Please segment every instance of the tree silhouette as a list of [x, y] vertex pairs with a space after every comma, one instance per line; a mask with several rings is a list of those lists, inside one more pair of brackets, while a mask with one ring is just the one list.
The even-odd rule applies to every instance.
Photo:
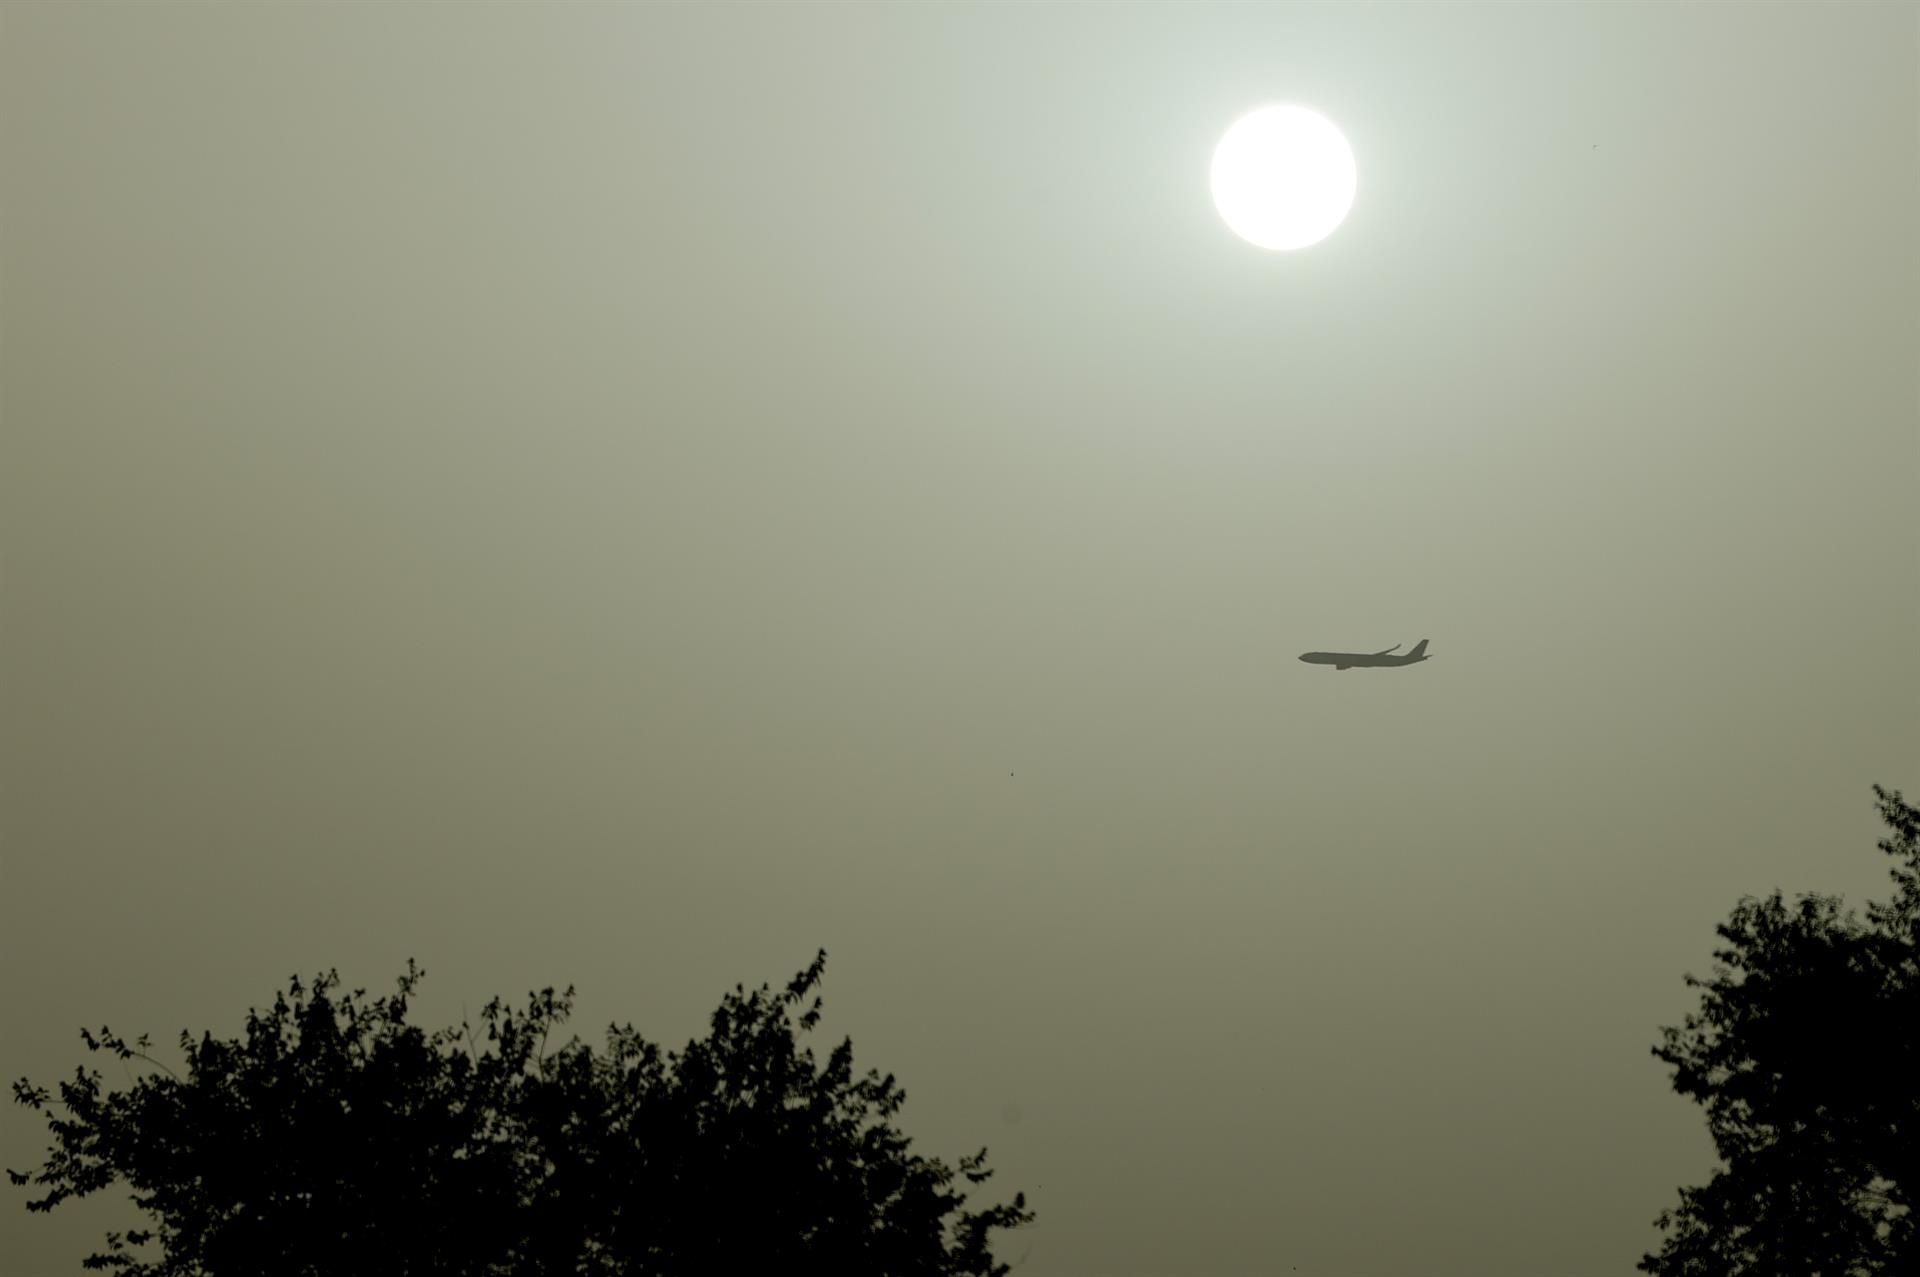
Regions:
[[[38, 1173], [7, 1172], [13, 1183], [49, 1189], [27, 1209], [42, 1212], [124, 1180], [155, 1227], [107, 1235], [107, 1248], [82, 1263], [139, 1277], [358, 1277], [558, 1273], [661, 1277], [696, 1274], [1005, 1275], [988, 1253], [988, 1231], [1032, 1222], [1023, 1195], [981, 1212], [963, 1212], [954, 1167], [912, 1154], [891, 1120], [906, 1099], [892, 1075], [852, 1077], [850, 1039], [844, 1039], [821, 1070], [797, 1044], [788, 1011], [821, 981], [825, 950], [780, 995], [737, 985], [712, 1015], [710, 1036], [664, 1054], [629, 1027], [610, 1026], [604, 1054], [572, 1039], [549, 1054], [545, 1042], [571, 1011], [573, 990], [534, 993], [522, 1013], [493, 1000], [483, 1009], [484, 1042], [469, 1023], [429, 1035], [406, 1023], [409, 997], [424, 974], [411, 960], [392, 997], [339, 994], [337, 972], [290, 984], [265, 1015], [249, 1011], [244, 1041], [181, 1035], [185, 1078], [149, 1056], [150, 1041], [81, 1031], [88, 1048], [160, 1068], [125, 1092], [103, 1092], [100, 1072], [78, 1068], [59, 1094], [18, 1081], [15, 1101], [46, 1114], [53, 1141]], [[985, 1147], [956, 1167], [970, 1184], [987, 1180]], [[814, 1028], [823, 1001], [816, 995], [797, 1027]], [[131, 1249], [156, 1244], [161, 1257], [149, 1259]]]
[[1653, 1054], [1674, 1067], [1674, 1089], [1702, 1104], [1723, 1166], [1705, 1186], [1680, 1189], [1680, 1206], [1657, 1218], [1666, 1236], [1661, 1252], [1644, 1256], [1637, 1267], [1658, 1277], [1872, 1277], [1883, 1274], [1920, 1274], [1920, 1231], [1912, 1210], [1920, 1190], [1920, 810], [1876, 784], [1879, 811], [1893, 833], [1877, 844], [1894, 859], [1895, 898], [1869, 906], [1865, 925], [1836, 898], [1809, 894], [1790, 907], [1777, 890], [1766, 900], [1744, 898], [1717, 931], [1729, 946], [1715, 951], [1715, 976], [1686, 982], [1703, 990], [1701, 1010], [1664, 1034]]

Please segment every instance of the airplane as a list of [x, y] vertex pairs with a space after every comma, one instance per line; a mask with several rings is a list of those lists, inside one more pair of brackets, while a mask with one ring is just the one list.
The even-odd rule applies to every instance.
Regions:
[[1300, 661], [1316, 664], [1333, 664], [1339, 671], [1355, 667], [1395, 667], [1407, 665], [1431, 659], [1426, 653], [1429, 640], [1423, 639], [1405, 655], [1391, 655], [1400, 645], [1371, 654], [1328, 652], [1309, 652], [1299, 657]]

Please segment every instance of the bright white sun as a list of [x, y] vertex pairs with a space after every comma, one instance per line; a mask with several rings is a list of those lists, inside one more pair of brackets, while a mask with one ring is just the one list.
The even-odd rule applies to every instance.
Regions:
[[1352, 205], [1356, 187], [1356, 168], [1352, 152], [1340, 130], [1318, 113], [1290, 104], [1258, 108], [1230, 126], [1214, 151], [1210, 179], [1213, 199], [1226, 224], [1244, 239], [1265, 249], [1286, 250], [1301, 248], [1323, 239], [1341, 223]]

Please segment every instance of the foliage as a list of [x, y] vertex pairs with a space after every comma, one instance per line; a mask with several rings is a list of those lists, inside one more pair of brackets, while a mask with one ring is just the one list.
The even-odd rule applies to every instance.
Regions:
[[1764, 901], [1745, 897], [1717, 931], [1728, 947], [1716, 950], [1713, 979], [1685, 978], [1703, 992], [1701, 1009], [1664, 1034], [1653, 1054], [1674, 1067], [1674, 1089], [1703, 1105], [1722, 1168], [1704, 1186], [1680, 1189], [1680, 1205], [1656, 1220], [1666, 1236], [1661, 1252], [1644, 1256], [1637, 1267], [1658, 1277], [1858, 1277], [1920, 1273], [1920, 1227], [1913, 1211], [1920, 1188], [1920, 812], [1896, 792], [1874, 786], [1881, 815], [1893, 832], [1878, 845], [1894, 859], [1894, 899], [1869, 905], [1865, 924], [1835, 898], [1809, 894], [1790, 907], [1777, 891]]
[[[988, 1231], [1032, 1222], [1023, 1196], [980, 1212], [963, 1212], [953, 1167], [906, 1152], [910, 1142], [890, 1124], [906, 1097], [891, 1075], [853, 1078], [849, 1038], [816, 1070], [812, 1050], [798, 1050], [788, 1010], [822, 979], [825, 950], [776, 997], [737, 985], [712, 1015], [710, 1036], [664, 1055], [629, 1027], [610, 1026], [604, 1054], [573, 1039], [549, 1054], [545, 1042], [570, 1013], [574, 989], [531, 995], [524, 1013], [492, 1000], [483, 1011], [484, 1046], [468, 1024], [429, 1035], [406, 1023], [408, 999], [424, 973], [410, 960], [395, 995], [367, 1002], [364, 989], [341, 996], [334, 971], [304, 987], [297, 976], [265, 1015], [249, 1012], [244, 1040], [180, 1037], [188, 1068], [183, 1078], [149, 1056], [150, 1040], [81, 1032], [88, 1048], [159, 1067], [127, 1091], [105, 1093], [100, 1072], [78, 1068], [59, 1094], [17, 1081], [16, 1101], [46, 1114], [53, 1141], [38, 1173], [7, 1172], [14, 1183], [48, 1189], [27, 1208], [40, 1212], [124, 1180], [155, 1226], [118, 1235], [83, 1265], [139, 1277], [353, 1277], [510, 1274], [674, 1275], [761, 1272], [1004, 1277], [988, 1250]], [[970, 1184], [988, 1179], [984, 1147], [956, 1167]], [[797, 1026], [813, 1030], [822, 1004], [817, 995]], [[158, 1259], [134, 1252], [157, 1243]]]

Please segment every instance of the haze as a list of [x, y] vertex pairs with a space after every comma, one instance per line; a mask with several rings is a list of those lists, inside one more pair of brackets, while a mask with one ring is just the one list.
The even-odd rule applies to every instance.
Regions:
[[[574, 982], [585, 1039], [618, 1019], [677, 1049], [736, 982], [780, 984], [827, 948], [823, 1053], [850, 1033], [856, 1066], [898, 1073], [916, 1153], [992, 1152], [977, 1205], [1026, 1189], [1039, 1223], [998, 1243], [1022, 1277], [1619, 1276], [1658, 1241], [1652, 1218], [1713, 1164], [1704, 1124], [1647, 1051], [1709, 967], [1713, 927], [1745, 892], [1886, 893], [1870, 783], [1920, 788], [1918, 267], [1920, 22], [1912, 5], [142, 5], [0, 4], [0, 460], [4, 1075], [53, 1081], [87, 1059], [76, 1029], [232, 1034], [297, 971], [386, 992], [411, 954], [427, 969], [415, 1022], [437, 1027], [494, 995]], [[1226, 125], [1268, 100], [1312, 105], [1352, 142], [1361, 188], [1345, 224], [1310, 250], [1268, 254], [1236, 238], [1211, 206], [1206, 166]], [[63, 1274], [129, 1213], [119, 1201], [30, 1218], [11, 1189], [0, 1226], [9, 1273]], [[1428, 639], [1433, 660], [1405, 669], [1333, 671], [1295, 658]], [[38, 1162], [45, 1126], [7, 1105], [4, 1163]]]

